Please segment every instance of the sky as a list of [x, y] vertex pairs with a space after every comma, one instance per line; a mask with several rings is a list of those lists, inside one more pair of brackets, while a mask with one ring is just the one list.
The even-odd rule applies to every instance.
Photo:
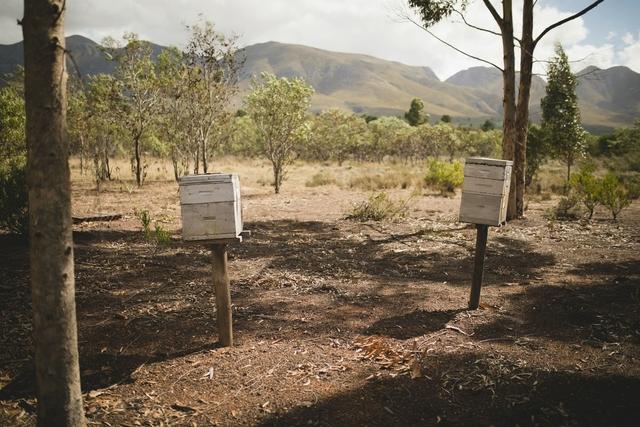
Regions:
[[[158, 44], [182, 46], [189, 36], [185, 26], [202, 19], [211, 20], [222, 33], [238, 35], [240, 46], [269, 41], [302, 44], [328, 50], [366, 54], [411, 65], [428, 66], [443, 80], [456, 72], [473, 66], [486, 65], [457, 53], [405, 19], [408, 9], [404, 0], [87, 0], [67, 0], [66, 35], [80, 34], [99, 42], [106, 36], [118, 38], [125, 32], [135, 32], [142, 38]], [[541, 61], [550, 59], [556, 42], [562, 43], [576, 72], [592, 64], [604, 68], [622, 64], [640, 73], [640, 0], [606, 0], [588, 14], [550, 32], [536, 48], [535, 57]], [[464, 51], [499, 65], [502, 60], [500, 37], [466, 27], [456, 16], [431, 28], [434, 33]], [[536, 34], [549, 25], [587, 6], [592, 0], [537, 0], [534, 21]], [[0, 44], [10, 44], [21, 40], [21, 29], [15, 22], [22, 16], [22, 0], [0, 0]], [[496, 24], [481, 0], [470, 0], [466, 15], [469, 22], [480, 27], [497, 29]], [[521, 17], [521, 0], [514, 0], [514, 16]], [[534, 71], [544, 75], [545, 63], [537, 62]]]

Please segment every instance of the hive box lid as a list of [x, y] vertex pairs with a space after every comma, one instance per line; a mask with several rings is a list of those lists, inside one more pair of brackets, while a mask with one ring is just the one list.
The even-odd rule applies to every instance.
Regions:
[[206, 183], [228, 183], [237, 178], [237, 174], [215, 173], [208, 173], [210, 174], [191, 175], [187, 175], [179, 178], [179, 185], [184, 185]]
[[512, 166], [514, 161], [480, 157], [470, 157], [465, 160], [465, 164], [474, 164], [492, 166]]

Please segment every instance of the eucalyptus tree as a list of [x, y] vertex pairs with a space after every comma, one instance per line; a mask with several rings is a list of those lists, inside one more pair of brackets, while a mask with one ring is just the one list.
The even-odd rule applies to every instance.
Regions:
[[254, 79], [251, 86], [251, 91], [245, 100], [246, 110], [256, 126], [258, 139], [262, 151], [272, 164], [274, 179], [273, 185], [276, 194], [280, 192], [281, 187], [287, 168], [295, 159], [301, 144], [310, 136], [310, 122], [308, 116], [308, 111], [314, 89], [301, 78], [279, 78], [269, 73], [262, 73], [260, 79]]
[[336, 160], [340, 166], [350, 155], [353, 155], [368, 131], [366, 123], [364, 119], [355, 115], [336, 108], [332, 108], [324, 111], [313, 119], [311, 137], [309, 141], [309, 146], [307, 150], [307, 157], [316, 160]]
[[85, 426], [80, 378], [75, 300], [74, 259], [71, 212], [71, 189], [68, 159], [69, 152], [66, 134], [66, 87], [64, 26], [65, 0], [32, 0], [24, 2], [24, 16], [21, 21], [24, 43], [26, 125], [26, 138], [28, 150], [27, 175], [28, 180], [30, 277], [33, 313], [33, 338], [35, 350], [38, 426]]
[[83, 98], [84, 109], [79, 120], [86, 120], [83, 128], [86, 132], [86, 152], [92, 158], [93, 171], [97, 189], [99, 192], [101, 183], [112, 178], [112, 172], [109, 160], [122, 150], [121, 141], [130, 134], [130, 130], [122, 125], [121, 116], [123, 98], [120, 92], [121, 88], [113, 76], [103, 74], [99, 74], [90, 77], [85, 87]]
[[184, 82], [186, 86], [184, 93], [187, 108], [189, 138], [195, 143], [194, 162], [194, 172], [198, 174], [200, 162], [204, 173], [208, 172], [208, 161], [211, 153], [229, 138], [233, 115], [229, 111], [229, 106], [233, 96], [237, 94], [239, 71], [243, 63], [241, 55], [237, 46], [235, 37], [228, 37], [217, 31], [212, 23], [208, 21], [188, 27], [192, 34], [183, 53], [184, 60], [187, 66]]
[[115, 60], [117, 64], [114, 75], [119, 88], [120, 102], [115, 104], [120, 117], [120, 123], [128, 135], [131, 145], [131, 153], [132, 169], [138, 186], [142, 186], [146, 175], [146, 167], [143, 163], [143, 143], [154, 123], [159, 97], [159, 91], [152, 54], [152, 47], [150, 43], [139, 39], [135, 33], [126, 33], [123, 37], [124, 46], [112, 39], [106, 39], [103, 43], [109, 56]]
[[[605, 0], [596, 0], [578, 12], [545, 27], [536, 37], [533, 33], [535, 0], [523, 0], [522, 9], [522, 32], [519, 38], [514, 35], [513, 0], [502, 0], [502, 13], [495, 7], [491, 0], [483, 0], [483, 4], [496, 22], [498, 30], [483, 28], [469, 22], [466, 10], [469, 0], [408, 0], [408, 4], [420, 14], [420, 24], [408, 16], [404, 16], [421, 27], [432, 36], [462, 54], [485, 63], [500, 70], [503, 76], [503, 158], [515, 161], [507, 215], [509, 219], [522, 216], [524, 209], [524, 200], [526, 153], [530, 92], [535, 48], [545, 35], [554, 29], [585, 14]], [[431, 27], [437, 23], [447, 19], [452, 15], [460, 17], [465, 24], [473, 29], [500, 37], [502, 44], [503, 67], [463, 51], [434, 34]], [[519, 86], [516, 93], [516, 81], [515, 56], [516, 43], [520, 50], [520, 77]]]
[[169, 152], [173, 167], [176, 182], [179, 177], [188, 173], [191, 154], [194, 146], [192, 139], [193, 133], [188, 131], [192, 125], [189, 119], [190, 104], [186, 95], [187, 89], [186, 80], [188, 72], [183, 53], [176, 48], [168, 48], [159, 54], [156, 63], [157, 80], [160, 90], [156, 127], [168, 146]]

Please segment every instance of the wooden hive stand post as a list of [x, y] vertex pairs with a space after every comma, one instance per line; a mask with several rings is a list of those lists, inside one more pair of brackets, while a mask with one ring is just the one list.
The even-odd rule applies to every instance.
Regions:
[[233, 346], [232, 315], [232, 308], [230, 290], [230, 283], [227, 268], [227, 243], [215, 243], [210, 245], [211, 253], [213, 280], [215, 290], [216, 306], [216, 315], [220, 345], [224, 347]]
[[484, 265], [488, 233], [488, 225], [480, 224], [476, 224], [477, 230], [475, 254], [474, 267], [469, 305], [469, 309], [474, 310], [479, 307], [480, 296], [483, 277]]

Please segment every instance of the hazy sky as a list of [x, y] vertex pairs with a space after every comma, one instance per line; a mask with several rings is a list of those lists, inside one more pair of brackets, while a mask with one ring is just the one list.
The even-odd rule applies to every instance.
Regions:
[[[126, 31], [137, 32], [142, 38], [164, 45], [182, 45], [188, 36], [184, 26], [197, 20], [199, 15], [214, 22], [221, 32], [238, 34], [241, 46], [272, 40], [281, 42], [303, 44], [329, 50], [367, 54], [408, 64], [430, 66], [442, 80], [462, 69], [482, 64], [456, 53], [410, 23], [404, 22], [397, 16], [407, 2], [399, 0], [68, 0], [66, 34], [82, 34], [98, 42], [105, 36], [119, 37]], [[585, 16], [549, 33], [536, 50], [536, 59], [547, 59], [552, 55], [554, 42], [561, 41], [572, 60], [582, 60], [573, 66], [578, 70], [593, 64], [604, 68], [616, 65], [625, 65], [640, 73], [640, 0], [607, 0]], [[454, 18], [449, 22], [438, 24], [432, 31], [464, 50], [499, 64], [501, 60], [501, 47], [499, 37], [472, 30]], [[537, 31], [589, 4], [592, 0], [538, 0], [534, 19]], [[21, 39], [21, 31], [15, 21], [22, 16], [22, 0], [0, 0], [0, 44], [15, 43]], [[468, 20], [478, 26], [495, 28], [495, 24], [481, 0], [470, 0]], [[544, 64], [537, 64], [538, 72], [543, 71]], [[521, 16], [517, 9], [514, 16]]]

